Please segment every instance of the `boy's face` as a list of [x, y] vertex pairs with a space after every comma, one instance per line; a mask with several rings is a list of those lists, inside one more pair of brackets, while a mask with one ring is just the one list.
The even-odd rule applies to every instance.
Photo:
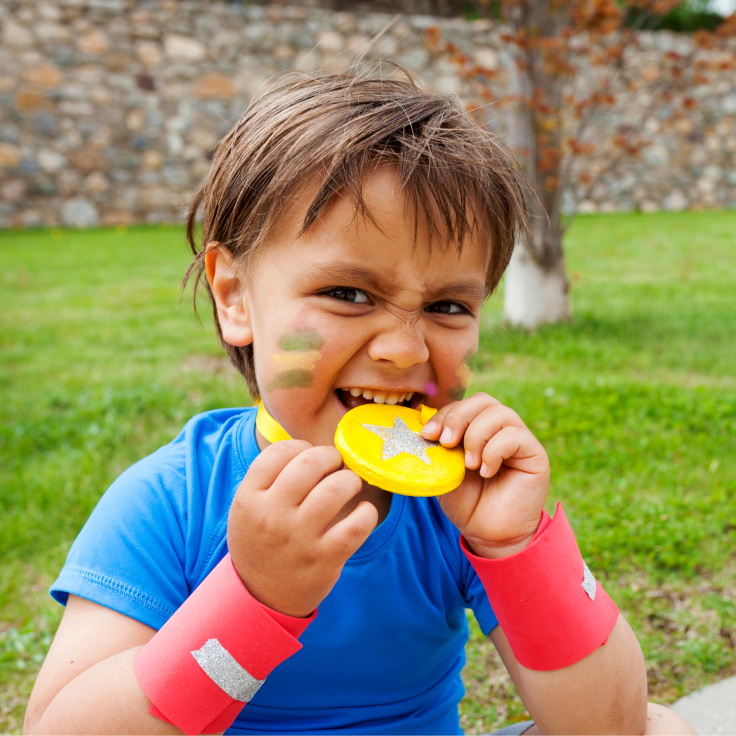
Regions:
[[234, 286], [224, 277], [218, 285], [216, 268], [229, 269], [227, 256], [214, 256], [207, 265], [225, 340], [234, 344], [247, 344], [253, 339], [257, 380], [265, 406], [290, 435], [317, 445], [332, 445], [337, 424], [349, 408], [374, 401], [440, 407], [462, 396], [467, 386], [478, 341], [479, 316], [484, 294], [488, 248], [475, 241], [467, 242], [460, 253], [436, 241], [430, 251], [426, 224], [420, 220], [415, 238], [413, 209], [397, 192], [395, 169], [386, 166], [376, 169], [364, 183], [366, 202], [379, 227], [355, 214], [351, 201], [339, 196], [303, 237], [296, 237], [315, 190], [302, 191], [249, 271], [247, 283], [234, 297]]

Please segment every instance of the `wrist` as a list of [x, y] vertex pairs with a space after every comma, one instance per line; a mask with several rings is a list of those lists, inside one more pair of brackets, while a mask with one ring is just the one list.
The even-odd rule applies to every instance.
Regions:
[[297, 638], [311, 621], [280, 621], [257, 602], [243, 584], [230, 558], [226, 555], [156, 634], [135, 656], [135, 673], [141, 688], [151, 702], [150, 714], [175, 725], [185, 733], [220, 733], [230, 726], [244, 705], [258, 690], [274, 668], [302, 648]]
[[286, 598], [282, 596], [265, 591], [253, 591], [250, 585], [245, 582], [241, 576], [241, 580], [252, 597], [264, 608], [269, 609], [279, 615], [301, 619], [305, 619], [310, 618], [318, 606], [310, 603]]
[[261, 600], [257, 597], [253, 596], [264, 610], [272, 614], [279, 620], [283, 617], [304, 620], [309, 619], [317, 609], [316, 605], [310, 608], [309, 605], [290, 604], [281, 602], [277, 605], [273, 605]]
[[544, 511], [537, 532], [529, 544], [518, 553], [499, 559], [484, 559], [470, 550], [466, 539], [461, 537], [461, 546], [482, 583], [492, 608], [518, 662], [526, 668], [534, 670], [553, 670], [566, 667], [584, 658], [606, 641], [618, 618], [618, 610], [585, 564], [562, 507], [559, 503], [553, 520]]
[[465, 541], [470, 551], [478, 557], [486, 559], [502, 559], [517, 554], [527, 548], [535, 536], [536, 530], [530, 534], [508, 540], [504, 540], [499, 542], [489, 542], [485, 540], [464, 536]]
[[492, 560], [510, 557], [523, 551], [534, 541], [535, 537], [545, 529], [549, 518], [543, 510], [540, 516], [525, 523], [526, 529], [521, 533], [513, 537], [501, 540], [491, 541], [471, 535], [463, 534], [463, 538], [470, 551], [478, 557]]
[[233, 560], [233, 566], [241, 582], [248, 592], [250, 596], [262, 606], [278, 614], [290, 617], [306, 619], [310, 617], [316, 609], [320, 601], [304, 600], [292, 591], [286, 595], [282, 590], [274, 589], [272, 579], [265, 578], [256, 570], [245, 570]]

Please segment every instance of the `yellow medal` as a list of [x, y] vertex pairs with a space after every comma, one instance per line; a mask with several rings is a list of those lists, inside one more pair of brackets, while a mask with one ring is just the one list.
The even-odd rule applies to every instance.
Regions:
[[[465, 475], [464, 453], [461, 448], [445, 448], [437, 442], [425, 440], [420, 434], [421, 428], [436, 411], [423, 405], [417, 410], [395, 405], [366, 404], [348, 411], [338, 425], [335, 436], [335, 445], [347, 466], [369, 483], [390, 492], [413, 496], [436, 496], [452, 491], [460, 485]], [[291, 438], [260, 402], [256, 422], [259, 431], [270, 443]]]
[[437, 442], [425, 440], [420, 433], [423, 425], [431, 415], [424, 406], [425, 417], [423, 422], [422, 411], [395, 405], [366, 404], [352, 409], [340, 420], [335, 437], [335, 445], [342, 455], [345, 465], [371, 484], [394, 493], [413, 496], [436, 496], [452, 491], [460, 485], [465, 475], [464, 453], [460, 448], [445, 448]]

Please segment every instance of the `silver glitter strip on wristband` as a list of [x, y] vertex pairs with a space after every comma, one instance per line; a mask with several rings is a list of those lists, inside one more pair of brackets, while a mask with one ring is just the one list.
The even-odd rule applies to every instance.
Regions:
[[249, 702], [265, 681], [256, 679], [241, 666], [237, 661], [220, 643], [217, 639], [213, 638], [208, 640], [200, 649], [191, 652], [192, 656], [207, 675], [228, 695], [236, 700], [243, 702]]
[[591, 601], [594, 601], [597, 587], [595, 578], [585, 562], [583, 560], [584, 570], [584, 579], [582, 583], [583, 588], [589, 597]]

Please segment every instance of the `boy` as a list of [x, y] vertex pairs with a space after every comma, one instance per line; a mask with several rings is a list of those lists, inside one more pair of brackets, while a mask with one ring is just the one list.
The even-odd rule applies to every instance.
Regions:
[[[523, 184], [510, 155], [451, 100], [424, 94], [409, 81], [341, 75], [288, 81], [255, 102], [220, 145], [210, 173], [191, 205], [188, 232], [196, 257], [191, 273], [206, 277], [220, 340], [272, 422], [295, 439], [270, 443], [252, 409], [220, 410], [196, 416], [173, 442], [126, 471], [107, 492], [75, 543], [51, 594], [68, 607], [28, 705], [28, 733], [239, 733], [460, 733], [457, 711], [467, 629], [464, 608], [472, 607], [484, 631], [490, 634], [534, 720], [514, 731], [561, 733], [689, 733], [687, 725], [665, 709], [646, 705], [646, 671], [636, 637], [583, 565], [571, 536], [559, 547], [565, 515], [544, 516], [550, 466], [543, 448], [515, 413], [484, 393], [465, 399], [483, 299], [497, 286], [523, 224]], [[421, 431], [425, 440], [464, 448], [467, 473], [459, 489], [435, 499], [391, 495], [344, 468], [334, 444], [335, 427], [347, 410], [371, 402], [440, 409]], [[202, 250], [194, 242], [194, 221], [203, 206]], [[572, 577], [558, 572], [568, 555], [579, 568]], [[573, 606], [553, 591], [572, 590]], [[531, 576], [538, 588], [519, 596]]]

